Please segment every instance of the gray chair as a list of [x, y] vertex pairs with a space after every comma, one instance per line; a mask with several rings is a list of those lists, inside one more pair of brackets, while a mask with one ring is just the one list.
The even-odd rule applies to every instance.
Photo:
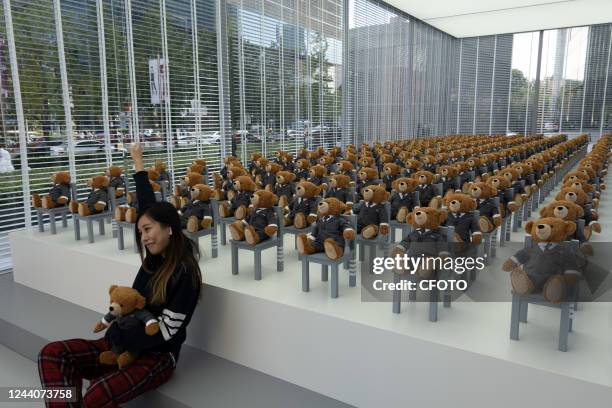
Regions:
[[[307, 234], [313, 231], [314, 223], [309, 226], [305, 228], [298, 228], [292, 225], [290, 226], [284, 226], [282, 230], [283, 235], [288, 234], [292, 234], [294, 237], [295, 248], [297, 249], [297, 236], [301, 233], [305, 233]], [[315, 210], [316, 212], [316, 207], [322, 199], [322, 197], [318, 196], [316, 198]], [[283, 217], [281, 221], [284, 223], [284, 209], [279, 207], [282, 214], [283, 212]]]
[[[499, 246], [504, 247], [506, 242], [511, 240], [511, 229], [512, 215], [508, 212], [510, 211], [506, 206], [505, 211], [505, 216], [502, 220], [500, 228]], [[514, 188], [509, 188], [504, 191], [504, 193], [506, 200], [512, 200], [514, 196]]]
[[[44, 232], [44, 216], [47, 215], [49, 220], [50, 231], [53, 236], [57, 233], [56, 222], [56, 217], [61, 215], [62, 225], [66, 229], [68, 225], [67, 221], [67, 217], [69, 213], [69, 203], [65, 206], [50, 209], [39, 207], [35, 207], [36, 214], [39, 232]], [[76, 189], [76, 185], [72, 182], [70, 185], [70, 191], [71, 197], [74, 197], [73, 193]]]
[[[549, 302], [545, 300], [542, 294], [519, 295], [512, 291], [512, 303], [510, 329], [510, 338], [513, 340], [519, 340], [519, 333], [520, 323], [527, 323], [528, 308], [529, 304], [538, 305], [560, 309], [560, 320], [558, 349], [563, 352], [567, 351], [568, 336], [572, 329], [574, 307], [577, 303], [576, 299], [577, 293], [577, 287], [574, 293], [569, 293], [570, 300], [555, 304]], [[534, 245], [530, 236], [526, 236], [525, 243], [525, 248]], [[571, 240], [570, 244], [572, 248], [577, 249], [579, 244], [577, 240]]]
[[[390, 242], [390, 234], [384, 235], [380, 234], [374, 239], [364, 239], [360, 234], [356, 235], [355, 243], [358, 248], [359, 261], [361, 264], [361, 273], [368, 271], [371, 275], [374, 259], [377, 254], [377, 249], [380, 248], [382, 252], [382, 256], [387, 256]], [[353, 225], [357, 225], [357, 215], [351, 215], [351, 222]], [[390, 214], [390, 203], [385, 201], [384, 205], [388, 214]], [[363, 206], [363, 203], [359, 204]]]
[[213, 223], [211, 227], [194, 232], [189, 232], [185, 229], [183, 232], [185, 236], [194, 241], [196, 245], [199, 245], [199, 238], [201, 237], [211, 235], [211, 250], [212, 258], [218, 258], [218, 226], [219, 222], [218, 201], [215, 199], [210, 199], [210, 204], [212, 208], [213, 218]]
[[[349, 277], [349, 287], [356, 287], [355, 248], [354, 241], [350, 241], [346, 240], [344, 252], [342, 257], [335, 260], [330, 259], [323, 253], [319, 253], [301, 256], [302, 284], [302, 292], [309, 292], [310, 275], [309, 271], [310, 263], [321, 264], [321, 281], [325, 282], [328, 281], [328, 271], [331, 266], [331, 276], [330, 295], [333, 299], [338, 297], [338, 280], [339, 266], [342, 264], [348, 265]], [[351, 227], [355, 228], [354, 223]]]
[[[525, 202], [523, 202], [520, 208], [513, 214], [512, 231], [512, 232], [516, 232], [521, 226], [523, 218], [523, 214], [525, 206], [527, 202], [526, 200]], [[521, 184], [524, 189], [525, 186], [525, 181], [521, 179]]]
[[[438, 306], [440, 294], [438, 289], [436, 288], [429, 290], [429, 304], [428, 317], [430, 322], [436, 322], [438, 317]], [[401, 290], [397, 289], [392, 292], [392, 312], [397, 314], [401, 313]], [[406, 278], [393, 272], [393, 283], [398, 284], [404, 280], [410, 280], [416, 284], [421, 280], [416, 274], [409, 274]], [[454, 235], [454, 227], [451, 226], [447, 227], [439, 227], [446, 237], [447, 242], [452, 242]], [[451, 305], [451, 295], [450, 290], [443, 291], [443, 306], [448, 309]], [[428, 279], [448, 278], [453, 271], [438, 270], [434, 277]], [[408, 296], [409, 301], [416, 301], [416, 291], [409, 291]]]
[[[105, 221], [111, 222], [114, 214], [114, 202], [115, 204], [114, 188], [110, 187], [109, 186], [108, 191], [109, 202], [108, 209], [100, 213], [84, 216], [79, 215], [78, 213], [74, 213], [73, 216], [75, 240], [79, 241], [81, 239], [80, 230], [80, 222], [83, 221], [87, 224], [88, 242], [94, 244], [93, 222], [97, 221], [99, 225], [99, 231], [100, 235], [105, 235], [105, 227], [104, 225]], [[73, 200], [77, 200], [76, 188], [73, 191]]]
[[[488, 257], [493, 258], [496, 256], [497, 242], [498, 239], [497, 236], [499, 228], [495, 227], [491, 232], [487, 233], [483, 232], [483, 247], [485, 256], [486, 263], [488, 263]], [[498, 214], [500, 213], [500, 197], [494, 197], [494, 202], [497, 208]], [[505, 222], [502, 218], [502, 222], [501, 226], [505, 225]]]
[[230, 240], [231, 252], [231, 257], [232, 275], [238, 275], [239, 267], [238, 250], [240, 249], [254, 252], [254, 280], [262, 280], [262, 274], [261, 255], [262, 251], [269, 248], [276, 247], [277, 253], [277, 271], [282, 272], [284, 268], [283, 237], [282, 224], [283, 215], [282, 211], [279, 207], [275, 207], [275, 211], [277, 216], [277, 224], [278, 228], [276, 236], [268, 239], [255, 245], [251, 245], [245, 241], [240, 241]]
[[[389, 225], [390, 231], [390, 242], [395, 244], [396, 240], [396, 231], [397, 229], [401, 230], [402, 237], [406, 235], [411, 232], [411, 225], [407, 223], [401, 223], [394, 219], [390, 219]], [[418, 191], [411, 192], [413, 193], [417, 206], [420, 206], [419, 193]]]

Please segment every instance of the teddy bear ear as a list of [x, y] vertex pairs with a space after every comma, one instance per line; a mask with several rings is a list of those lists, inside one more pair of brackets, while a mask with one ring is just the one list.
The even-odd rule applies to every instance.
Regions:
[[570, 236], [570, 235], [574, 234], [577, 228], [575, 222], [571, 221], [565, 221], [565, 230], [566, 236]]
[[444, 223], [448, 216], [448, 215], [447, 211], [441, 210], [437, 210], [438, 212], [438, 217], [439, 223], [440, 225]]
[[[414, 212], [415, 210], [413, 210], [413, 211], [409, 213], [406, 220], [408, 224], [413, 224], [414, 220]], [[416, 207], [414, 208], [416, 209]]]
[[531, 234], [532, 229], [534, 225], [534, 221], [533, 220], [529, 220], [525, 225], [524, 229], [527, 234]]
[[116, 288], [118, 288], [118, 285], [111, 285], [109, 289], [109, 294], [113, 294], [112, 293]]
[[142, 295], [138, 294], [137, 293], [135, 308], [139, 310], [145, 308], [146, 302], [145, 298]]
[[542, 208], [539, 213], [540, 215], [540, 217], [547, 217], [550, 216], [546, 214], [550, 214], [548, 207], [549, 206]]
[[278, 204], [278, 197], [274, 194], [272, 194], [272, 205], [275, 206]]

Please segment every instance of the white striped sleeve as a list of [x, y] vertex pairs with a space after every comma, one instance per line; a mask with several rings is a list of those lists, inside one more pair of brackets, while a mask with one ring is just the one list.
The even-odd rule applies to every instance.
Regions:
[[176, 334], [183, 324], [186, 317], [186, 315], [184, 314], [173, 312], [168, 309], [163, 309], [162, 314], [159, 318], [161, 332], [165, 340], [168, 341]]

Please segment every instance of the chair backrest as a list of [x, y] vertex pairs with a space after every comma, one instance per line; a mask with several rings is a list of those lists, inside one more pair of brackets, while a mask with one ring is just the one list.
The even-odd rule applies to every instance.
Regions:
[[413, 192], [412, 193], [414, 198], [415, 206], [420, 206], [420, 193], [419, 191], [415, 191]]
[[277, 237], [281, 239], [282, 239], [283, 234], [284, 222], [284, 210], [281, 206], [277, 206], [272, 207], [274, 208], [276, 214], [277, 220]]
[[[461, 190], [462, 188], [462, 177], [458, 175], [454, 179], [454, 189], [457, 190]], [[472, 178], [470, 179], [467, 180], [469, 181], [473, 181], [473, 173], [475, 172], [471, 172], [472, 174]], [[470, 177], [468, 173], [468, 178]]]
[[481, 174], [488, 173], [489, 171], [487, 166], [486, 165], [482, 165], [482, 167], [481, 165], [479, 169], [481, 173]]
[[432, 184], [434, 193], [434, 196], [442, 196], [444, 193], [443, 188], [443, 184], [441, 183], [434, 183], [436, 184]]
[[76, 183], [70, 183], [70, 188], [71, 200], [76, 201], [74, 202], [78, 201], [78, 191]]
[[504, 196], [506, 199], [510, 201], [514, 199], [514, 188], [510, 187], [512, 188], [509, 188], [505, 189]]
[[213, 198], [210, 199], [210, 204], [212, 209], [213, 219], [213, 227], [217, 228], [216, 227], [219, 223], [220, 218], [219, 211], [219, 205], [217, 200]]
[[584, 237], [585, 220], [583, 219], [577, 219], [575, 223], [576, 225], [577, 231], [581, 232], [577, 235]]
[[116, 196], [115, 195], [115, 189], [112, 187], [108, 187], [107, 189], [109, 201], [109, 206], [108, 210], [114, 212], [118, 205]]
[[[474, 170], [471, 170], [466, 172], [467, 177], [467, 181], [469, 182], [473, 182], [475, 181], [476, 173]], [[462, 186], [458, 187], [461, 188], [461, 187]]]
[[507, 165], [507, 161], [506, 158], [500, 158], [499, 161], [499, 167], [497, 168], [502, 168], [506, 166]]
[[493, 196], [494, 205], [496, 206], [498, 213], [498, 215], [501, 207], [500, 201], [500, 197], [499, 196], [495, 196], [494, 198]]

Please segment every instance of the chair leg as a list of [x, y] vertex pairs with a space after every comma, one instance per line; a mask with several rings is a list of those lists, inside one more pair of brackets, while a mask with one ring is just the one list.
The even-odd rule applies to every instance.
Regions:
[[281, 273], [284, 269], [284, 250], [282, 238], [281, 238], [278, 245], [277, 246], [277, 271]]
[[216, 225], [211, 235], [211, 248], [212, 258], [217, 258], [218, 256], [218, 238], [216, 230]]
[[53, 213], [49, 213], [50, 230], [52, 235], [56, 235], [57, 232], [56, 227], [56, 219], [54, 218], [57, 216]]
[[338, 265], [339, 264], [335, 263], [331, 266], [331, 297], [333, 298], [337, 298], [338, 296]]
[[357, 278], [356, 270], [355, 249], [356, 245], [355, 247], [354, 241], [350, 247], [351, 254], [350, 254], [348, 259], [349, 281], [349, 287], [355, 287]]
[[307, 257], [308, 256], [303, 256], [301, 261], [302, 267], [302, 291], [304, 292], [308, 292], [309, 290], [309, 263]]
[[225, 245], [227, 244], [226, 235], [226, 227], [225, 223], [220, 223], [221, 245]]
[[437, 322], [438, 308], [438, 298], [439, 296], [438, 289], [432, 289], [431, 291], [430, 289], [429, 316], [429, 321], [433, 322]]
[[91, 218], [86, 220], [88, 236], [89, 243], [94, 243], [93, 220], [92, 222]]
[[75, 240], [78, 241], [81, 239], [80, 234], [80, 221], [77, 214], [73, 216], [74, 228], [74, 232]]
[[[393, 313], [398, 313], [398, 315], [401, 311], [401, 291], [397, 289], [395, 289], [392, 294], [393, 298], [392, 299], [392, 309]], [[394, 272], [393, 277], [393, 281], [396, 285], [401, 282], [400, 276]]]
[[527, 323], [528, 311], [528, 306], [529, 306], [528, 302], [522, 299], [521, 300], [520, 304], [519, 317], [519, 321], [522, 323]]
[[451, 294], [450, 290], [444, 290], [442, 295], [443, 299], [443, 307], [448, 308], [452, 307], [451, 306]]
[[36, 209], [36, 215], [37, 219], [38, 227], [39, 232], [44, 232], [44, 227], [42, 211], [40, 209]]
[[511, 237], [511, 223], [512, 217], [510, 216], [509, 215], [506, 219], [505, 237], [505, 241], [510, 241]]
[[68, 224], [67, 219], [67, 211], [63, 211], [62, 214], [62, 226], [65, 228], [67, 228]]
[[261, 250], [255, 250], [254, 253], [254, 263], [255, 261], [254, 270], [254, 279], [257, 280], [261, 280], [262, 278], [262, 273], [261, 254]]
[[118, 241], [118, 249], [120, 250], [124, 250], [124, 231], [122, 226], [120, 225], [118, 225], [117, 235]]
[[519, 340], [519, 326], [520, 328], [519, 322], [520, 308], [521, 300], [519, 295], [513, 294], [512, 297], [511, 321], [510, 330], [510, 339]]
[[564, 302], [561, 307], [560, 327], [559, 336], [559, 343], [558, 348], [560, 351], [567, 352], [568, 335], [570, 328], [570, 308], [568, 302]]
[[328, 265], [322, 264], [321, 267], [321, 281], [323, 282], [327, 282], [328, 280]]
[[99, 234], [101, 235], [105, 235], [105, 226], [104, 224], [105, 220], [104, 218], [99, 220]]
[[497, 240], [498, 228], [496, 228], [491, 232], [490, 237], [490, 257], [492, 258], [496, 258]]
[[231, 247], [231, 254], [232, 274], [234, 275], [238, 275], [239, 258], [238, 257], [238, 247], [232, 244]]

